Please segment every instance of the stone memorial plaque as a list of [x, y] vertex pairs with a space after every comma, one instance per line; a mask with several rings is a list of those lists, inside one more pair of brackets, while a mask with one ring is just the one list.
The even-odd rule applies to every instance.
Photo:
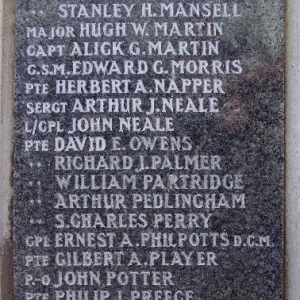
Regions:
[[283, 300], [282, 277], [283, 272], [282, 243], [284, 97], [283, 74], [283, 0], [147, 1], [19, 0], [17, 10], [15, 125], [14, 224], [15, 300], [36, 300]]

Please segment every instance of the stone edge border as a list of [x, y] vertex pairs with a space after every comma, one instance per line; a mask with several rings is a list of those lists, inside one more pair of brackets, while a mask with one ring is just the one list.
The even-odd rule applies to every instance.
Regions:
[[0, 300], [9, 300], [14, 299], [13, 290], [13, 257], [12, 234], [12, 171], [13, 149], [13, 127], [14, 119], [13, 115], [14, 97], [14, 77], [15, 71], [14, 62], [15, 20], [15, 0], [0, 0], [0, 30], [1, 34], [0, 41], [0, 127]]
[[285, 281], [286, 285], [286, 300], [297, 300], [300, 296], [300, 204], [300, 63], [300, 24], [299, 20], [300, 16], [300, 4], [299, 0], [287, 0], [286, 3], [286, 91], [286, 158], [286, 183], [285, 187], [286, 223], [285, 255], [286, 267]]

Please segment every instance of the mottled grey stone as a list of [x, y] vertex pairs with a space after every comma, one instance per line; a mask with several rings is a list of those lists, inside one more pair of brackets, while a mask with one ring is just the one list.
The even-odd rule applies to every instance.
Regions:
[[[194, 295], [189, 299], [214, 300], [282, 299], [282, 260], [283, 146], [283, 1], [227, 1], [227, 6], [220, 5], [220, 13], [242, 13], [236, 17], [203, 17], [214, 3], [217, 15], [219, 1], [208, 2], [200, 16], [172, 17], [167, 9], [162, 17], [159, 8], [166, 2], [122, 1], [118, 7], [107, 1], [72, 1], [74, 5], [81, 5], [87, 8], [88, 15], [93, 4], [107, 4], [108, 10], [115, 9], [115, 18], [88, 17], [85, 11], [73, 6], [76, 17], [63, 18], [65, 13], [71, 14], [72, 10], [59, 1], [30, 1], [19, 1], [17, 12], [15, 139], [15, 164], [14, 187], [15, 299], [97, 299], [94, 291], [107, 291], [113, 300], [122, 294], [124, 300], [147, 299], [146, 295], [134, 298], [137, 293], [151, 290], [151, 299], [161, 299], [156, 294], [163, 293], [162, 299], [174, 299], [166, 296], [165, 291], [184, 293], [187, 300], [189, 291]], [[100, 73], [82, 74], [80, 62], [98, 62], [112, 60], [107, 66], [118, 65], [123, 73], [124, 61], [133, 61], [136, 66], [138, 60], [145, 62], [150, 70], [144, 74], [107, 74]], [[100, 113], [98, 103], [89, 112], [79, 111], [78, 101], [84, 104], [92, 99], [126, 98], [138, 98], [136, 111], [110, 111], [104, 106], [105, 112]], [[126, 23], [127, 36], [97, 37], [79, 37], [81, 23], [106, 23]], [[121, 46], [115, 48], [117, 55], [98, 54], [69, 56], [76, 41], [84, 49], [84, 43], [122, 42]], [[189, 29], [186, 37], [183, 28], [186, 23], [219, 22], [223, 33], [215, 36], [194, 36]], [[85, 122], [81, 121], [81, 132], [71, 132], [74, 118], [90, 122], [98, 118], [112, 118], [112, 130], [84, 130]], [[120, 130], [120, 118], [140, 118], [140, 124], [161, 122], [156, 131]], [[87, 258], [85, 266], [80, 265], [83, 253], [96, 253], [100, 256], [114, 254], [112, 263], [89, 265]], [[178, 24], [181, 34], [170, 36], [155, 35], [155, 23]], [[211, 98], [217, 98], [219, 113], [214, 105], [210, 112], [182, 112], [182, 107], [192, 109], [192, 103], [198, 108], [199, 99], [204, 98], [205, 109]], [[204, 40], [212, 43], [219, 41], [218, 54], [205, 55], [200, 51], [194, 51], [194, 42], [200, 43]], [[57, 80], [84, 80], [90, 83], [76, 92], [71, 86], [68, 94], [58, 87]], [[121, 203], [112, 207], [93, 207], [92, 195], [99, 198], [116, 194]], [[171, 64], [181, 60], [193, 67], [192, 60], [199, 67], [198, 71], [172, 72]], [[72, 27], [67, 37], [48, 38], [51, 27]], [[213, 93], [201, 86], [182, 88], [182, 80], [190, 80], [190, 84], [216, 81]], [[148, 36], [135, 35], [132, 23], [147, 23]], [[167, 238], [158, 245], [140, 237], [162, 233]], [[95, 160], [98, 167], [85, 168], [78, 163], [84, 156]], [[154, 81], [163, 79], [175, 84], [162, 93]], [[176, 205], [176, 201], [183, 196], [196, 198], [194, 205]], [[154, 15], [143, 18], [141, 7], [147, 3], [152, 4]], [[200, 201], [206, 198], [217, 198], [216, 207], [201, 207]], [[148, 41], [162, 42], [162, 54], [155, 50], [149, 52]], [[109, 80], [100, 92], [90, 93], [94, 82], [104, 84], [104, 80]], [[90, 238], [76, 244], [74, 240], [64, 238], [66, 234], [73, 237], [79, 234]], [[139, 56], [129, 52], [133, 42], [139, 43], [142, 50]], [[154, 197], [162, 198], [163, 208], [149, 208]], [[135, 194], [151, 197], [147, 202], [140, 202], [134, 207]], [[165, 71], [161, 75], [151, 69], [160, 60]], [[74, 198], [81, 194], [80, 200], [67, 208], [62, 203]], [[111, 285], [108, 278], [109, 272], [121, 273], [119, 282], [113, 278]], [[96, 138], [106, 142], [106, 149], [94, 148]], [[152, 96], [158, 98], [155, 112], [150, 113]], [[174, 130], [167, 131], [166, 118], [173, 119]], [[70, 183], [66, 189], [59, 184], [61, 178], [69, 179]], [[138, 79], [144, 83], [145, 92], [137, 92]], [[43, 84], [48, 84], [49, 93], [38, 93]], [[155, 142], [153, 147], [145, 148], [142, 143], [149, 140]], [[79, 156], [72, 168], [68, 168], [68, 160]], [[190, 3], [202, 6], [203, 2], [188, 1], [183, 7], [188, 9]], [[174, 102], [173, 113], [165, 102], [171, 98]], [[68, 252], [72, 257], [70, 265], [64, 262]], [[150, 280], [141, 277], [142, 272], [150, 272]], [[191, 263], [184, 258], [183, 252], [191, 254]], [[187, 161], [197, 156], [199, 165]], [[76, 297], [67, 298], [68, 291], [75, 292]], [[165, 219], [156, 225], [158, 214]], [[60, 275], [65, 276], [63, 285], [59, 285]], [[80, 282], [79, 273], [89, 278]], [[91, 215], [92, 224], [83, 222]], [[134, 5], [126, 18], [128, 5]], [[180, 9], [179, 2], [174, 0], [174, 7]], [[223, 183], [216, 184], [217, 177], [223, 179]], [[70, 146], [60, 147], [63, 140]], [[131, 277], [138, 272], [136, 283]], [[121, 88], [112, 86], [121, 81]], [[78, 61], [78, 68], [74, 68], [74, 61]], [[52, 64], [65, 67], [55, 69]], [[124, 245], [124, 237], [131, 241]], [[156, 254], [160, 257], [151, 263]], [[75, 251], [79, 261], [74, 260]], [[174, 45], [174, 54], [170, 45]]]

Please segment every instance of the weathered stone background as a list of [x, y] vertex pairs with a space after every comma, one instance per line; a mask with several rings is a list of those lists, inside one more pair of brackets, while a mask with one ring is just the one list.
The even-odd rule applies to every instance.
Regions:
[[[286, 271], [286, 300], [298, 300], [300, 293], [300, 191], [300, 102], [299, 94], [300, 90], [300, 69], [299, 65], [300, 53], [300, 24], [299, 20], [300, 12], [300, 0], [286, 0], [286, 73], [287, 77], [286, 84], [286, 129], [286, 169], [287, 173], [286, 182]], [[0, 90], [1, 95], [0, 106], [0, 226], [0, 300], [8, 300], [13, 299], [12, 245], [11, 218], [11, 202], [12, 196], [11, 183], [13, 140], [12, 142], [13, 130], [14, 50], [14, 20], [15, 0], [0, 0], [1, 13], [0, 20], [1, 37], [0, 42], [0, 67], [1, 71]]]

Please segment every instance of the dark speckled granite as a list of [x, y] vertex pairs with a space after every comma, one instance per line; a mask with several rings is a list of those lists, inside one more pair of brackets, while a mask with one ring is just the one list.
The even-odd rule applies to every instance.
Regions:
[[[183, 17], [179, 10], [179, 17], [159, 16], [160, 4], [169, 3], [180, 9], [180, 1], [120, 1], [121, 6], [115, 7], [116, 18], [87, 18], [83, 9], [80, 18], [64, 18], [67, 6], [58, 7], [71, 1], [19, 0], [17, 11], [15, 136], [14, 213], [15, 279], [15, 300], [42, 300], [51, 299], [80, 300], [100, 300], [103, 293], [111, 300], [176, 300], [175, 293], [183, 295], [179, 300], [283, 300], [283, 271], [282, 240], [284, 103], [283, 68], [283, 19], [284, 9], [282, 0], [200, 1], [185, 1], [184, 9], [191, 4], [205, 4], [200, 16]], [[131, 42], [138, 42], [146, 52], [148, 40], [155, 42], [163, 41], [163, 52], [168, 42], [173, 43], [178, 51], [178, 42], [219, 42], [219, 54], [203, 55], [199, 52], [182, 55], [178, 53], [132, 55], [128, 51]], [[69, 94], [56, 93], [56, 80], [132, 80], [124, 93]], [[125, 60], [145, 61], [150, 70], [145, 74], [82, 74], [71, 66], [74, 61], [102, 61], [113, 60], [121, 67]], [[141, 98], [143, 111], [127, 112], [72, 111], [77, 98], [84, 104], [87, 98], [113, 98]], [[190, 101], [196, 105], [200, 98], [218, 98], [219, 112], [171, 112], [169, 108], [165, 113], [160, 104], [154, 114], [145, 114], [150, 108], [150, 97], [156, 97], [160, 103], [163, 97], [183, 98], [183, 107]], [[204, 93], [200, 87], [196, 94], [189, 87], [187, 92], [154, 93], [154, 79], [164, 79], [181, 83], [181, 79], [222, 80], [222, 93]], [[223, 33], [216, 36], [175, 36], [155, 36], [155, 23], [177, 23], [181, 31], [185, 23], [218, 23]], [[108, 161], [113, 155], [120, 159], [132, 160], [132, 165], [126, 169], [120, 162], [119, 168], [100, 167], [96, 170], [62, 170], [57, 162], [70, 158], [87, 156]], [[75, 42], [83, 43], [122, 42], [123, 55], [69, 56]], [[147, 117], [151, 123], [159, 117], [163, 125], [167, 117], [173, 119], [174, 131], [120, 131], [118, 126], [119, 118], [140, 117], [142, 124]], [[127, 23], [127, 36], [109, 37], [78, 37], [81, 23]], [[73, 118], [90, 120], [99, 117], [113, 118], [113, 130], [69, 133]], [[198, 74], [180, 73], [171, 74], [171, 61], [208, 61], [208, 67]], [[163, 208], [134, 207], [134, 194], [163, 197]], [[116, 193], [125, 202], [119, 207], [92, 207], [92, 196], [102, 197]], [[120, 181], [128, 176], [136, 176], [135, 186], [129, 183], [127, 187], [106, 182], [104, 190], [91, 185], [92, 175], [99, 185], [104, 175], [108, 182], [113, 175]], [[82, 256], [88, 255], [112, 255], [114, 261], [103, 266], [102, 260], [81, 266]], [[50, 27], [73, 27], [75, 36], [49, 38]], [[60, 151], [58, 142], [76, 137], [86, 143], [81, 147]], [[93, 4], [107, 4], [109, 13], [117, 1], [73, 0], [72, 4], [83, 5], [89, 10]], [[182, 167], [184, 156], [196, 156], [204, 164], [204, 168]], [[147, 22], [148, 37], [135, 36], [131, 22]], [[179, 194], [194, 197], [195, 205], [191, 207], [174, 207]], [[159, 140], [151, 151], [144, 148], [135, 150], [135, 140], [155, 139]], [[144, 245], [141, 236], [162, 233], [165, 237], [165, 244], [157, 245], [147, 240]], [[71, 207], [64, 207], [61, 202], [76, 196], [90, 195], [84, 207], [82, 199]], [[95, 150], [89, 143], [94, 138], [105, 139], [108, 148]], [[161, 60], [166, 72], [157, 75], [151, 70], [157, 60]], [[143, 17], [141, 8], [145, 3], [152, 4], [152, 17]], [[171, 163], [157, 163], [157, 167], [152, 169], [148, 160], [170, 158]], [[93, 221], [98, 217], [98, 224], [83, 225], [84, 214], [90, 214]], [[68, 188], [61, 188], [57, 179], [72, 176]], [[222, 13], [221, 17], [207, 16], [210, 3], [216, 4], [215, 14]], [[155, 227], [155, 218], [159, 214], [171, 221]], [[107, 276], [110, 272], [121, 273], [119, 283], [114, 278], [110, 286]], [[144, 82], [146, 93], [136, 93], [137, 78]], [[79, 234], [86, 237], [84, 245], [76, 244], [75, 237]], [[225, 12], [234, 14], [233, 7], [238, 7], [239, 17], [224, 17]], [[50, 92], [41, 95], [37, 89], [47, 83]], [[211, 65], [218, 60], [222, 62], [222, 73], [217, 67], [213, 73]], [[164, 186], [154, 186], [155, 175], [163, 179]], [[74, 182], [85, 177], [87, 181], [79, 189]], [[216, 198], [215, 208], [209, 200], [206, 208], [201, 200]], [[141, 156], [145, 159], [147, 168], [139, 170]], [[225, 179], [222, 185], [213, 188], [216, 178]], [[153, 180], [148, 187], [143, 183], [147, 175]], [[141, 279], [142, 272], [150, 272], [150, 279]], [[133, 4], [130, 16], [126, 18], [126, 8]], [[113, 140], [120, 137], [120, 144], [113, 149]], [[199, 176], [198, 183], [190, 184], [193, 176]], [[141, 296], [143, 291], [151, 291], [151, 297]], [[151, 265], [150, 255], [160, 257]], [[177, 176], [177, 184], [167, 183], [167, 177], [172, 181]], [[173, 278], [164, 282], [160, 278], [169, 275]], [[54, 70], [54, 66], [64, 65], [62, 71]], [[132, 280], [133, 272], [138, 272], [136, 283]], [[117, 220], [106, 223], [113, 213]], [[130, 241], [125, 245], [120, 242], [127, 236]], [[65, 259], [68, 254], [72, 257], [68, 266]], [[63, 285], [59, 283], [61, 273], [65, 277]], [[185, 219], [174, 224], [175, 217]], [[235, 178], [235, 186], [230, 185], [231, 178]], [[74, 6], [76, 17], [81, 12]], [[229, 60], [230, 71], [224, 69]], [[80, 279], [80, 275], [87, 276], [87, 281]], [[174, 149], [168, 145], [176, 140]], [[213, 182], [205, 185], [207, 177]], [[121, 281], [128, 276], [128, 284]], [[32, 83], [33, 89], [25, 93]], [[240, 67], [232, 66], [234, 60]], [[176, 167], [176, 155], [180, 162]], [[186, 260], [183, 254], [191, 256]], [[185, 186], [183, 178], [188, 178]]]

